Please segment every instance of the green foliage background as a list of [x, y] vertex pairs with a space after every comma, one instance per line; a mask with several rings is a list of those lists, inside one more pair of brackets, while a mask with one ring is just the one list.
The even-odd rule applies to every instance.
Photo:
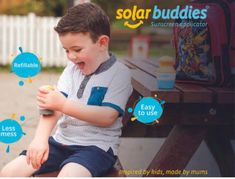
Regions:
[[[7, 8], [0, 12], [1, 14], [18, 15], [26, 15], [30, 12], [34, 12], [36, 15], [41, 16], [60, 16], [64, 15], [72, 1], [73, 0], [25, 0], [24, 2], [19, 5]], [[132, 8], [134, 4], [141, 8], [151, 8], [156, 4], [161, 8], [169, 8], [177, 6], [175, 5], [180, 5], [185, 3], [189, 1], [190, 0], [90, 0], [93, 2], [101, 6], [106, 12], [110, 18], [111, 21], [115, 21], [116, 11], [119, 8]], [[11, 1], [15, 1], [13, 0], [8, 0]]]
[[0, 12], [1, 14], [16, 15], [26, 15], [31, 12], [33, 12], [38, 16], [53, 16], [57, 17], [58, 16], [62, 16], [66, 11], [68, 7], [68, 0], [25, 0], [23, 3], [15, 6], [11, 7], [5, 9]]

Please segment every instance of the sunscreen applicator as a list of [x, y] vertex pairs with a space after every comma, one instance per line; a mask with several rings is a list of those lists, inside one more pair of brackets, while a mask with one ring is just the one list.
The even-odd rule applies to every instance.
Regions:
[[[40, 115], [44, 115], [47, 116], [55, 114], [54, 113], [54, 111], [47, 109], [40, 108], [39, 111]], [[53, 86], [49, 85], [45, 85], [40, 88], [42, 88], [48, 91], [54, 91], [55, 90]]]
[[176, 73], [174, 67], [173, 68], [174, 63], [174, 59], [172, 57], [166, 56], [162, 56], [164, 57], [159, 58], [159, 69], [158, 67], [156, 75], [157, 79], [157, 87], [160, 89], [170, 89], [174, 88], [175, 83]]

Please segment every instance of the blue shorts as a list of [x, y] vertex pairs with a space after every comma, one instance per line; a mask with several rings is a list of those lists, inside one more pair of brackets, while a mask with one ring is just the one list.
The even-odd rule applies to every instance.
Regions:
[[[83, 166], [87, 169], [89, 170], [93, 177], [102, 176], [106, 174], [112, 168], [115, 163], [117, 158], [113, 153], [112, 149], [111, 148], [106, 152], [103, 150], [95, 146], [90, 146], [68, 145], [64, 145], [55, 141], [52, 136], [49, 139], [49, 156], [47, 161], [43, 163], [39, 170], [38, 170], [33, 174], [35, 175], [45, 173], [47, 173], [60, 170], [64, 165], [71, 162], [73, 163], [77, 163]], [[25, 150], [19, 155], [26, 155], [26, 150]]]

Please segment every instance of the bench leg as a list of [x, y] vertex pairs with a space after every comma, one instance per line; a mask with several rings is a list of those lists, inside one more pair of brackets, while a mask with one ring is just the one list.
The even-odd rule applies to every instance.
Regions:
[[224, 177], [230, 177], [235, 176], [235, 155], [231, 144], [228, 136], [225, 135], [227, 131], [226, 132], [227, 128], [224, 128], [223, 130], [222, 126], [217, 126], [219, 127], [215, 127], [209, 131], [207, 136], [206, 138], [206, 142], [208, 147], [215, 159], [219, 167], [221, 175]]
[[182, 171], [186, 166], [206, 135], [207, 128], [206, 127], [198, 126], [175, 126], [169, 134], [166, 140], [150, 164], [147, 170], [158, 170], [158, 169], [162, 170], [164, 174], [159, 174], [152, 172], [148, 175], [149, 177], [158, 176], [168, 176], [175, 177], [173, 176], [178, 176], [181, 174], [171, 174], [169, 175], [165, 172], [168, 170], [177, 170]]

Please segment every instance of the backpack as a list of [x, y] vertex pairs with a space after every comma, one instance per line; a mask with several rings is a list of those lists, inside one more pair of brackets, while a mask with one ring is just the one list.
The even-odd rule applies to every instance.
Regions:
[[231, 26], [230, 33], [229, 50], [229, 55], [231, 71], [232, 77], [231, 81], [229, 85], [231, 88], [231, 86], [235, 87], [235, 0], [224, 0], [225, 4], [226, 2], [228, 6], [230, 11], [230, 18]]
[[176, 81], [181, 82], [195, 83], [200, 84], [222, 86], [226, 85], [231, 79], [231, 73], [230, 64], [233, 64], [229, 60], [229, 56], [233, 56], [229, 48], [230, 44], [231, 30], [231, 15], [230, 11], [229, 2], [224, 2], [227, 0], [196, 0], [187, 4], [195, 8], [202, 9], [207, 8], [207, 19], [201, 19], [183, 20], [181, 19], [177, 20], [177, 23], [190, 23], [196, 25], [188, 26], [174, 26], [173, 31], [174, 40], [174, 44], [176, 51], [176, 61], [175, 65], [176, 71]]
[[230, 62], [231, 72], [234, 76], [235, 74], [235, 0], [223, 0], [223, 2], [225, 2], [229, 8], [230, 14], [230, 31], [229, 48], [229, 54]]

